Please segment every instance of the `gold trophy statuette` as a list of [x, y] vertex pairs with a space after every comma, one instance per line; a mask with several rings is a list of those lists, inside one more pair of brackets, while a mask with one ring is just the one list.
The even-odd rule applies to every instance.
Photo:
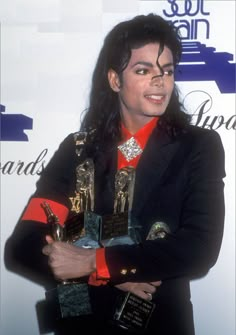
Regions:
[[[101, 217], [93, 212], [94, 206], [94, 168], [92, 160], [87, 159], [76, 168], [76, 195], [79, 196], [80, 202], [80, 211], [75, 215], [66, 221], [63, 226], [61, 226], [57, 217], [52, 211], [49, 205], [45, 201], [42, 205], [46, 215], [48, 223], [51, 225], [51, 234], [55, 241], [61, 241], [72, 244], [76, 246], [88, 248], [97, 248], [100, 246], [99, 241], [99, 228]], [[76, 316], [92, 314], [92, 312], [87, 282], [87, 278], [75, 280], [69, 279], [57, 285], [57, 287], [46, 292], [46, 298], [55, 308], [58, 311], [57, 318], [66, 318]]]
[[41, 205], [45, 212], [47, 219], [48, 224], [52, 225], [51, 226], [51, 234], [54, 241], [63, 241], [64, 239], [64, 230], [63, 226], [60, 225], [58, 217], [53, 213], [49, 204], [48, 204], [45, 200]]
[[132, 167], [125, 167], [119, 170], [118, 170], [115, 176], [115, 193], [113, 214], [109, 215], [103, 215], [102, 220], [100, 234], [100, 239], [101, 243], [104, 247], [122, 244], [134, 244], [136, 240], [135, 234], [132, 234], [133, 230], [131, 219], [131, 211], [133, 199], [134, 186], [135, 180], [135, 169]]

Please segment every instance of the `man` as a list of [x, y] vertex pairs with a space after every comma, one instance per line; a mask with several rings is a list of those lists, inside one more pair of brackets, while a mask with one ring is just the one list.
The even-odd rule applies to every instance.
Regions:
[[[205, 275], [217, 260], [222, 240], [224, 217], [224, 152], [220, 138], [216, 132], [202, 129], [190, 125], [190, 118], [183, 110], [178, 98], [178, 92], [174, 82], [174, 72], [181, 56], [181, 43], [178, 33], [174, 27], [157, 15], [139, 16], [115, 26], [106, 37], [94, 71], [89, 106], [82, 123], [81, 129], [89, 134], [83, 149], [75, 150], [73, 133], [65, 139], [42, 174], [36, 190], [15, 230], [6, 245], [6, 263], [11, 270], [19, 272], [48, 287], [54, 278], [60, 281], [87, 277], [94, 314], [57, 322], [58, 334], [76, 334], [84, 327], [89, 330], [118, 334], [129, 332], [110, 323], [112, 310], [120, 292], [130, 292], [147, 301], [152, 301], [156, 305], [146, 329], [146, 334], [171, 335], [194, 335], [194, 328], [189, 283], [190, 279]], [[131, 213], [138, 225], [139, 243], [114, 245], [108, 247], [87, 249], [60, 241], [54, 241], [48, 232], [46, 217], [41, 207], [42, 201], [47, 201], [62, 224], [73, 214], [75, 197], [76, 167], [90, 157], [95, 165], [94, 211], [100, 215], [113, 214], [115, 177], [117, 170], [129, 166], [135, 168], [134, 196]], [[163, 224], [166, 229], [162, 238], [148, 238], [156, 222]], [[25, 266], [23, 270], [12, 263], [12, 259]]]

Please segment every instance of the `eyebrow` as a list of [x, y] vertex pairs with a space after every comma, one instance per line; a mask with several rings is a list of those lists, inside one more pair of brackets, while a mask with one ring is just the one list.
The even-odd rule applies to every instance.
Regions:
[[[130, 67], [133, 68], [137, 65], [143, 65], [148, 67], [153, 68], [153, 64], [149, 62], [143, 61], [139, 61], [137, 62]], [[165, 64], [162, 66], [160, 67], [165, 68], [170, 66], [174, 66], [174, 65], [171, 61], [170, 63]]]

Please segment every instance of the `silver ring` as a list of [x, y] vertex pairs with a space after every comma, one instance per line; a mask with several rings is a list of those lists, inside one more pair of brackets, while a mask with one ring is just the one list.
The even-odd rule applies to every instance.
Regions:
[[152, 294], [148, 292], [146, 293], [149, 297], [151, 301], [152, 299]]

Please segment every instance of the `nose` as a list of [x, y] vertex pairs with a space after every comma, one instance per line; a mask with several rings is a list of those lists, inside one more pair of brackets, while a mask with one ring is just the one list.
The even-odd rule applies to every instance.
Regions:
[[163, 74], [158, 74], [160, 75], [156, 75], [151, 78], [151, 84], [158, 87], [163, 87], [164, 83], [163, 76]]

